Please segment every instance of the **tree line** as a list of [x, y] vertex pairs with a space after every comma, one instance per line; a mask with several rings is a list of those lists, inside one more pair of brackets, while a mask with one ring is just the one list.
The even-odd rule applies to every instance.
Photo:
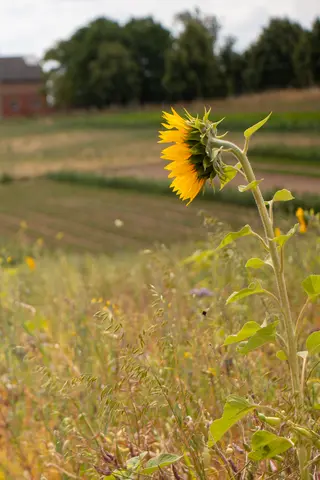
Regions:
[[43, 61], [54, 66], [46, 72], [48, 89], [57, 106], [72, 108], [103, 108], [113, 104], [126, 104], [135, 102], [141, 104], [223, 97], [245, 93], [292, 87], [301, 88], [320, 84], [320, 16], [315, 20], [310, 30], [305, 29], [301, 25], [286, 18], [272, 18], [253, 43], [243, 53], [235, 49], [236, 40], [233, 36], [220, 41], [220, 26], [216, 17], [196, 11], [178, 14], [176, 18], [180, 25], [179, 34], [175, 35], [151, 17], [132, 19], [123, 25], [107, 18], [99, 18], [79, 29], [67, 40], [60, 41], [45, 53]]

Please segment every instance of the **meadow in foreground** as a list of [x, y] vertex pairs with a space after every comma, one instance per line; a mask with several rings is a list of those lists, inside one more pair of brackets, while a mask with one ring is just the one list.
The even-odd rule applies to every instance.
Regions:
[[[219, 180], [222, 188], [238, 174], [244, 178], [239, 192], [251, 192], [257, 205], [264, 230], [255, 231], [248, 225], [230, 234], [219, 221], [209, 217], [203, 219], [209, 235], [206, 244], [168, 249], [164, 246], [140, 251], [136, 256], [114, 258], [45, 253], [42, 242], [32, 245], [22, 244], [19, 256], [24, 262], [14, 262], [5, 248], [1, 272], [1, 332], [3, 339], [0, 357], [1, 380], [0, 471], [3, 479], [39, 479], [100, 478], [137, 480], [141, 478], [210, 479], [309, 479], [318, 472], [320, 437], [318, 431], [320, 334], [318, 330], [320, 283], [319, 217], [299, 209], [296, 214], [299, 223], [291, 229], [292, 217], [280, 223], [278, 205], [294, 198], [288, 190], [279, 190], [265, 202], [247, 157], [250, 138], [270, 117], [246, 130], [243, 149], [217, 135], [217, 123], [210, 122], [208, 112], [200, 119], [187, 114], [183, 119], [174, 111], [165, 115], [164, 131], [160, 132], [160, 141], [174, 143], [163, 150], [173, 189], [183, 201], [192, 202], [208, 182]], [[232, 154], [239, 160], [236, 165], [223, 163], [224, 153]], [[235, 240], [240, 241], [241, 249], [235, 249]]]
[[[221, 347], [227, 335], [237, 332], [247, 320], [262, 322], [266, 311], [273, 316], [273, 301], [259, 296], [226, 307], [226, 300], [234, 289], [239, 290], [251, 281], [252, 273], [243, 274], [243, 267], [248, 258], [260, 254], [261, 248], [254, 239], [240, 240], [241, 250], [236, 250], [231, 243], [221, 257], [203, 258], [193, 264], [183, 262], [194, 249], [169, 249], [146, 250], [135, 256], [113, 259], [106, 257], [37, 254], [34, 264], [1, 269], [1, 372], [0, 470], [4, 479], [46, 479], [102, 478], [116, 468], [112, 454], [119, 464], [147, 450], [149, 457], [165, 451], [183, 457], [175, 463], [174, 473], [168, 468], [154, 475], [164, 478], [227, 478], [223, 462], [215, 449], [207, 449], [209, 423], [221, 415], [225, 399], [230, 393], [274, 403], [286, 408], [285, 393], [289, 376], [287, 364], [276, 357], [276, 347], [271, 344], [246, 356], [239, 355], [233, 347]], [[290, 297], [296, 313], [304, 297], [300, 283], [310, 270], [320, 270], [320, 239], [311, 232], [295, 236], [288, 246], [288, 273]], [[240, 472], [248, 457], [244, 447], [251, 430], [262, 422], [256, 416], [244, 420], [222, 439], [220, 447]], [[205, 249], [217, 246], [226, 233], [226, 227], [207, 217], [208, 239]], [[305, 335], [319, 326], [319, 312], [314, 305], [309, 311], [303, 328]], [[309, 401], [316, 400], [318, 389], [317, 368], [308, 371]], [[272, 288], [272, 274], [267, 268], [258, 274], [266, 287]], [[292, 475], [285, 473], [283, 478], [298, 478]]]

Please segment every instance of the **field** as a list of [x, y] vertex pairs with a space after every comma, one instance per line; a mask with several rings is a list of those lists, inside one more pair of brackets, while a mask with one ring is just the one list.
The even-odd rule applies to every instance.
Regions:
[[[264, 322], [279, 316], [279, 309], [270, 296], [258, 295], [226, 306], [227, 297], [257, 279], [273, 294], [277, 293], [271, 268], [267, 266], [258, 271], [243, 267], [248, 259], [265, 254], [257, 238], [249, 237], [230, 244], [217, 255], [207, 255], [231, 229], [236, 230], [247, 224], [264, 234], [250, 193], [238, 193], [236, 181], [222, 192], [208, 192], [187, 207], [169, 190], [157, 140], [161, 107], [134, 111], [118, 111], [55, 115], [49, 118], [5, 121], [0, 126], [0, 333], [3, 339], [0, 349], [0, 480], [139, 479], [148, 478], [186, 480], [241, 479], [248, 462], [246, 447], [254, 430], [263, 428], [256, 414], [249, 416], [227, 433], [216, 448], [207, 448], [209, 425], [221, 415], [226, 398], [231, 392], [283, 411], [293, 402], [288, 392], [289, 364], [276, 358], [277, 346], [272, 342], [244, 357], [233, 347], [222, 346], [226, 336], [237, 333], [246, 321]], [[285, 187], [297, 193], [294, 202], [283, 202], [274, 209], [275, 225], [285, 232], [296, 222], [294, 215], [297, 207], [320, 209], [320, 93], [317, 89], [304, 92], [290, 91], [216, 102], [212, 106], [219, 118], [225, 115], [230, 138], [243, 144], [243, 130], [273, 109], [275, 117], [251, 141], [252, 162], [267, 199], [271, 190]], [[297, 317], [306, 297], [300, 284], [307, 275], [320, 273], [320, 229], [309, 224], [306, 233], [297, 233], [285, 247], [286, 275], [293, 316]], [[144, 451], [148, 460], [163, 452], [177, 455], [174, 469], [165, 465], [145, 474], [110, 475]], [[290, 453], [283, 470], [279, 459], [266, 461], [245, 479], [298, 479], [297, 463]], [[306, 364], [308, 382], [308, 411], [320, 403], [318, 356], [313, 364]], [[319, 303], [309, 304], [298, 343], [299, 350], [305, 350], [305, 336], [320, 327]], [[197, 250], [198, 254], [192, 262], [189, 257]]]

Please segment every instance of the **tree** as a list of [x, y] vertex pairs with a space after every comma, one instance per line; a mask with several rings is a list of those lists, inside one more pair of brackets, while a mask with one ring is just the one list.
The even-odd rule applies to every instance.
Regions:
[[283, 88], [297, 85], [296, 72], [294, 62], [294, 52], [304, 33], [302, 28], [299, 24], [294, 23], [287, 19], [281, 19], [275, 18], [270, 20], [269, 25], [264, 29], [256, 42], [246, 52], [245, 57], [247, 65], [245, 75], [245, 79], [249, 90], [256, 90], [260, 91], [270, 88]]
[[237, 95], [243, 92], [244, 87], [243, 82], [243, 71], [245, 66], [244, 57], [239, 53], [234, 50], [234, 46], [237, 40], [233, 37], [227, 37], [224, 44], [221, 49], [219, 55], [221, 66], [228, 95]]
[[313, 74], [313, 79], [316, 84], [320, 84], [320, 16], [315, 21], [312, 28], [311, 35], [311, 59]]
[[101, 89], [96, 91], [91, 85], [96, 85], [97, 77], [93, 80], [92, 77], [92, 71], [97, 72], [97, 61], [103, 60], [105, 69], [107, 67], [106, 58], [102, 51], [108, 47], [102, 47], [102, 45], [112, 42], [121, 42], [123, 38], [123, 33], [121, 28], [118, 23], [104, 18], [98, 18], [87, 26], [79, 29], [73, 34], [69, 40], [60, 42], [53, 48], [46, 52], [44, 61], [55, 61], [55, 66], [49, 71], [49, 77], [52, 82], [56, 82], [54, 90], [57, 104], [67, 104], [74, 107], [86, 107], [95, 106], [100, 108], [104, 106], [103, 99], [101, 95]]
[[182, 32], [175, 41], [172, 48], [168, 53], [166, 60], [166, 73], [164, 79], [164, 85], [168, 93], [169, 97], [173, 100], [183, 99], [189, 101], [198, 98], [205, 98], [222, 95], [225, 91], [222, 84], [222, 75], [215, 52], [216, 41], [219, 28], [218, 23], [215, 17], [207, 16], [203, 16], [198, 9], [194, 14], [187, 12], [178, 15], [177, 20], [182, 24], [183, 28]]
[[139, 99], [141, 103], [150, 102], [159, 102], [164, 100], [165, 92], [162, 82], [165, 71], [165, 56], [172, 43], [171, 33], [159, 23], [157, 23], [150, 17], [139, 19], [131, 19], [124, 27], [123, 32], [126, 46], [131, 52], [134, 60], [137, 66], [140, 89]]
[[103, 42], [98, 49], [96, 59], [91, 62], [89, 66], [90, 70], [90, 78], [89, 85], [91, 90], [94, 91], [99, 105], [104, 106], [114, 103], [126, 104], [134, 98], [137, 98], [139, 89], [138, 68], [133, 60], [130, 52], [125, 46], [118, 42]]
[[312, 60], [311, 56], [312, 52], [311, 47], [311, 36], [309, 31], [305, 31], [301, 36], [299, 41], [295, 47], [293, 54], [293, 59], [294, 65], [296, 86], [301, 87], [308, 87], [312, 84], [313, 78]]

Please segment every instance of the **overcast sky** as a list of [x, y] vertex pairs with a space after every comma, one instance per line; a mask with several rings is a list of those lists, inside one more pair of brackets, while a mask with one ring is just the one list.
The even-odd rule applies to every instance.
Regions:
[[217, 15], [223, 27], [221, 34], [225, 35], [234, 34], [238, 39], [238, 48], [242, 48], [248, 45], [267, 22], [270, 16], [286, 16], [299, 21], [308, 28], [315, 18], [320, 15], [320, 0], [197, 0], [89, 0], [0, 0], [0, 55], [17, 55], [22, 54], [35, 55], [40, 58], [44, 51], [60, 39], [66, 38], [79, 27], [99, 16], [105, 16], [124, 22], [133, 17], [152, 15], [169, 28], [173, 28], [173, 17], [178, 12], [199, 6], [203, 12]]

